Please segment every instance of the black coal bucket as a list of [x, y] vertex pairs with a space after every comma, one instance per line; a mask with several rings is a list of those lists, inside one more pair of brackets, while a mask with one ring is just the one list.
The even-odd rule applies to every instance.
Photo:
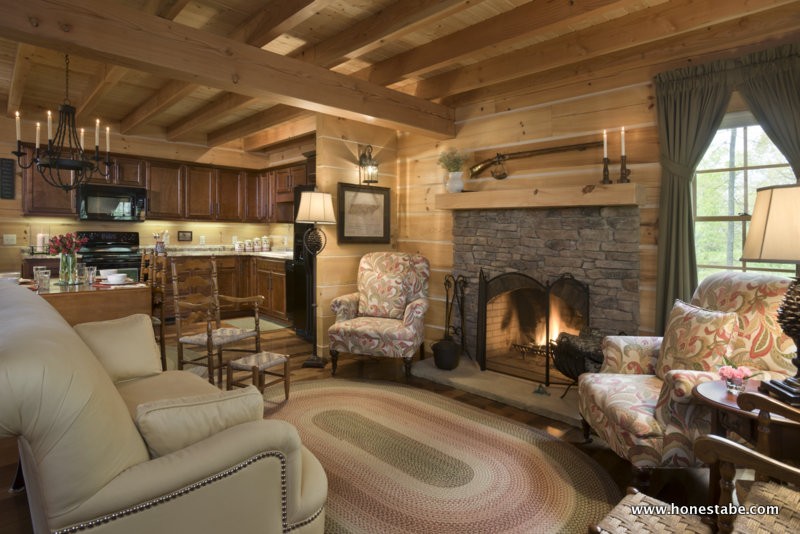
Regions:
[[443, 339], [435, 343], [434, 343], [432, 347], [434, 355], [434, 362], [437, 368], [445, 370], [451, 370], [456, 368], [459, 363], [461, 351], [461, 346], [450, 339]]

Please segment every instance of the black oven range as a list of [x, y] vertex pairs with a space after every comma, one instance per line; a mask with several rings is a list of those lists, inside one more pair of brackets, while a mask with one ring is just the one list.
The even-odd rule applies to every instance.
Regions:
[[76, 233], [79, 238], [86, 238], [87, 242], [82, 247], [79, 252], [82, 262], [89, 266], [94, 266], [98, 269], [117, 269], [128, 274], [132, 279], [137, 280], [141, 261], [139, 249], [139, 234], [135, 232], [105, 231], [80, 231]]

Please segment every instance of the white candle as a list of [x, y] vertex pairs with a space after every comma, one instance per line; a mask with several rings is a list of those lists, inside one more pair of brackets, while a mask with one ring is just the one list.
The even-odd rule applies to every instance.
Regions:
[[52, 140], [53, 139], [52, 128], [52, 113], [48, 109], [47, 114], [48, 134], [48, 141]]
[[41, 126], [40, 122], [37, 122], [36, 125], [35, 146], [36, 149], [38, 150], [40, 146], [40, 140]]
[[100, 120], [96, 118], [95, 138], [95, 146], [96, 150], [99, 150], [99, 140], [100, 124]]
[[606, 129], [604, 129], [603, 132], [603, 158], [606, 159], [608, 158], [607, 134], [607, 133]]
[[110, 151], [110, 128], [108, 125], [106, 128], [106, 152], [109, 153]]
[[80, 131], [80, 149], [83, 150], [85, 146], [85, 140], [84, 142], [85, 136], [85, 132], [84, 128], [81, 128]]
[[21, 130], [20, 115], [18, 111], [16, 111], [15, 114], [16, 137], [16, 140], [19, 142], [21, 139]]
[[625, 144], [625, 130], [624, 125], [621, 129], [621, 155], [624, 156], [626, 155]]

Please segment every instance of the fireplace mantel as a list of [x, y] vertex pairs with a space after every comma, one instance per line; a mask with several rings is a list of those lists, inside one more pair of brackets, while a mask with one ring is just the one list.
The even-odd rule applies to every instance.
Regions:
[[435, 209], [452, 210], [529, 208], [612, 206], [641, 205], [644, 199], [645, 191], [642, 185], [634, 183], [605, 184], [538, 187], [529, 189], [508, 189], [440, 194], [435, 196], [434, 205]]

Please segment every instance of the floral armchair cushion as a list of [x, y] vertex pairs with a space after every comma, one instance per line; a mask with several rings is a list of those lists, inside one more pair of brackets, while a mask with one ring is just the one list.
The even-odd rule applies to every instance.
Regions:
[[407, 254], [387, 253], [367, 253], [360, 261], [358, 276], [358, 288], [359, 296], [358, 313], [362, 316], [402, 319], [406, 306], [408, 289], [411, 283], [409, 280], [413, 275], [410, 258]]
[[738, 334], [732, 345], [731, 359], [736, 363], [765, 371], [773, 371], [794, 376], [795, 369], [790, 360], [795, 350], [793, 341], [785, 335], [777, 321], [777, 313], [791, 280], [778, 275], [759, 273], [721, 272], [705, 278], [698, 287], [690, 303], [704, 308], [736, 313], [738, 317]]
[[655, 374], [662, 380], [669, 370], [677, 369], [711, 371], [722, 365], [723, 357], [730, 357], [731, 342], [736, 336], [738, 330], [737, 313], [708, 310], [687, 304], [677, 299], [669, 316], [656, 367]]

